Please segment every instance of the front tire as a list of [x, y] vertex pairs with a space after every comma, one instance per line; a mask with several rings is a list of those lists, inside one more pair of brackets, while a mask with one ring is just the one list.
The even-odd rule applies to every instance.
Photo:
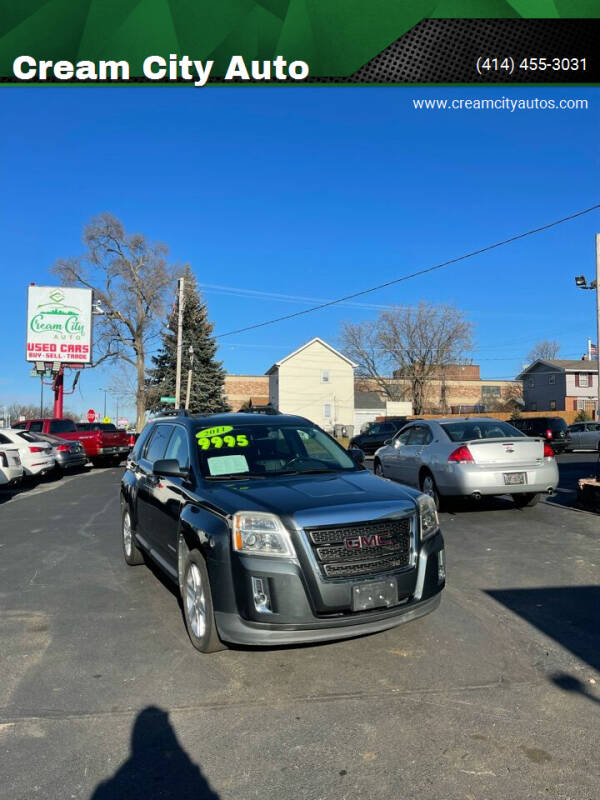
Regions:
[[382, 463], [378, 460], [376, 460], [374, 464], [374, 474], [379, 477], [385, 477]]
[[226, 647], [219, 638], [216, 627], [209, 576], [204, 558], [198, 550], [192, 550], [187, 554], [184, 565], [182, 598], [185, 622], [188, 634], [192, 644], [199, 651], [205, 653], [218, 652]]
[[513, 495], [513, 500], [517, 508], [531, 507], [536, 505], [540, 499], [540, 493], [525, 493]]
[[124, 559], [128, 565], [133, 566], [142, 564], [145, 560], [143, 554], [136, 544], [135, 539], [135, 535], [131, 521], [131, 515], [129, 507], [125, 507], [122, 516], [122, 543]]
[[422, 492], [430, 496], [434, 501], [437, 512], [441, 510], [442, 499], [439, 493], [435, 480], [430, 472], [424, 472], [421, 478], [420, 487]]

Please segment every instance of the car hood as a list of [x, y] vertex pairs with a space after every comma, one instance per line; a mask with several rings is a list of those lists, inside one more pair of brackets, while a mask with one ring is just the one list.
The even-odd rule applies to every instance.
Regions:
[[257, 510], [273, 513], [283, 517], [292, 518], [299, 526], [334, 524], [386, 517], [414, 510], [417, 491], [375, 476], [366, 470], [354, 472], [325, 475], [283, 476], [279, 478], [224, 482], [211, 488], [209, 501], [226, 513], [234, 513], [241, 510]]

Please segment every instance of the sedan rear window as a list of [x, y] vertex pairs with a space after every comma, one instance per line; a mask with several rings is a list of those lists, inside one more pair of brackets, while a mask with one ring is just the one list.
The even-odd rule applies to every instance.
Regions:
[[523, 437], [524, 434], [508, 423], [498, 420], [466, 420], [458, 422], [441, 423], [441, 426], [451, 441], [456, 442], [470, 441], [480, 439], [509, 438]]

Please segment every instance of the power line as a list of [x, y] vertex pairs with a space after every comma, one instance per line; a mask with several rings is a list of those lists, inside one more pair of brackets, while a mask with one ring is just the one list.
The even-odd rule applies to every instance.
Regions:
[[482, 254], [522, 239], [542, 232], [592, 212], [600, 208], [600, 202], [585, 209], [575, 212], [570, 215], [495, 243], [424, 269], [419, 270], [409, 274], [337, 299], [326, 302], [300, 311], [224, 333], [214, 337], [218, 339], [228, 336], [256, 329], [307, 314], [328, 307], [339, 304], [370, 293], [443, 268]]

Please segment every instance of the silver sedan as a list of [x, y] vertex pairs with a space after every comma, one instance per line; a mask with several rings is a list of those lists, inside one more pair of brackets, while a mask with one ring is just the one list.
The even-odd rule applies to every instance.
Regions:
[[582, 422], [573, 424], [568, 427], [569, 437], [569, 442], [567, 447], [567, 451], [582, 450], [591, 450], [595, 451], [599, 449], [600, 441], [600, 423], [596, 422]]
[[558, 470], [553, 450], [542, 438], [528, 437], [508, 423], [491, 418], [476, 417], [415, 421], [404, 428], [375, 453], [374, 470], [376, 474], [420, 489], [434, 498], [438, 509], [446, 496], [468, 496], [478, 500], [484, 495], [497, 495], [510, 494], [519, 507], [534, 505], [539, 499], [541, 493], [552, 493], [558, 485]]

